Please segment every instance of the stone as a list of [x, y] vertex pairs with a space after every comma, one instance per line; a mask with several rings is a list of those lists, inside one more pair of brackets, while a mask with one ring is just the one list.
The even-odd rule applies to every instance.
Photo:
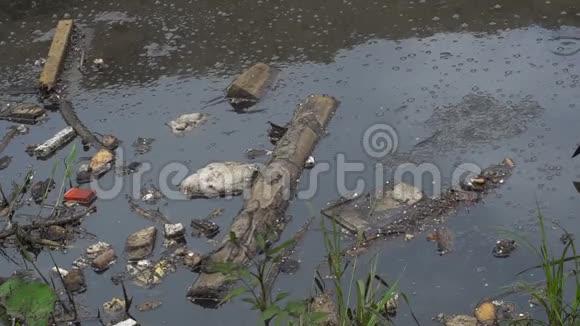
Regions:
[[420, 190], [406, 183], [399, 183], [394, 187], [393, 192], [393, 198], [399, 201], [408, 205], [412, 205], [414, 204], [423, 198], [423, 194]]
[[47, 229], [44, 235], [44, 238], [54, 241], [61, 241], [65, 239], [67, 234], [67, 232], [65, 228], [61, 226], [56, 225], [52, 225], [47, 228]]
[[125, 310], [125, 301], [120, 299], [116, 297], [113, 297], [110, 302], [105, 302], [103, 305], [103, 310], [108, 314], [113, 315], [117, 313], [121, 312]]
[[126, 243], [125, 249], [129, 260], [133, 261], [136, 260], [140, 260], [145, 258], [152, 254], [154, 247], [156, 239], [157, 231], [155, 227], [150, 227], [136, 232], [128, 236]]
[[493, 302], [486, 301], [478, 305], [478, 306], [475, 310], [475, 316], [477, 320], [481, 323], [485, 325], [494, 325], [496, 321], [496, 307]]
[[112, 168], [112, 164], [114, 160], [114, 154], [110, 151], [105, 149], [101, 149], [93, 156], [89, 164], [89, 170], [93, 176], [100, 176], [107, 172]]
[[385, 308], [385, 312], [390, 316], [395, 316], [397, 312], [398, 306], [399, 294], [397, 293], [393, 293], [392, 297], [387, 301], [384, 308]]
[[466, 315], [458, 315], [454, 316], [444, 316], [440, 317], [442, 322], [446, 326], [476, 326], [478, 325], [477, 320], [475, 317]]
[[164, 235], [166, 239], [176, 239], [183, 238], [185, 234], [185, 229], [183, 225], [184, 224], [178, 223], [176, 224], [164, 224]]
[[250, 186], [255, 172], [258, 171], [258, 165], [235, 162], [217, 162], [211, 163], [192, 174], [182, 181], [179, 188], [182, 193], [191, 198], [202, 197], [209, 198], [230, 195], [236, 195], [240, 194]]
[[86, 284], [84, 274], [82, 270], [78, 269], [74, 269], [69, 271], [67, 275], [63, 277], [64, 285], [67, 290], [72, 293], [81, 293], [86, 291]]
[[205, 114], [201, 113], [192, 113], [188, 114], [184, 114], [180, 116], [176, 119], [169, 122], [168, 124], [174, 134], [180, 134], [191, 131], [196, 127], [204, 123], [207, 119]]
[[112, 249], [108, 249], [99, 255], [92, 261], [91, 265], [94, 270], [99, 273], [103, 272], [109, 268], [112, 264], [114, 264], [116, 258], [117, 258], [114, 250]]
[[309, 306], [309, 311], [325, 313], [327, 317], [317, 325], [326, 326], [338, 326], [339, 324], [336, 305], [335, 305], [331, 295], [328, 293], [322, 293], [311, 299]]
[[109, 149], [112, 150], [116, 149], [119, 145], [120, 142], [118, 138], [113, 135], [104, 135], [102, 141], [103, 145]]
[[139, 306], [138, 308], [140, 312], [148, 311], [156, 309], [161, 306], [162, 303], [159, 301], [148, 301], [150, 302], [145, 302], [140, 305]]

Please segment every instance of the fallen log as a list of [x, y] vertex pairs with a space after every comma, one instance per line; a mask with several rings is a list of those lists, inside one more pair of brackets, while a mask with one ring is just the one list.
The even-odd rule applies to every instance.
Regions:
[[279, 218], [284, 214], [295, 192], [298, 180], [304, 168], [304, 164], [313, 151], [337, 107], [338, 103], [334, 98], [326, 96], [310, 96], [305, 102], [297, 108], [286, 132], [273, 152], [272, 157], [256, 178], [240, 212], [234, 219], [230, 227], [229, 234], [215, 251], [204, 258], [200, 275], [194, 284], [188, 289], [187, 296], [194, 303], [210, 307], [216, 307], [226, 292], [231, 281], [228, 276], [211, 267], [215, 264], [246, 264], [259, 253], [257, 238], [259, 234], [272, 243], [278, 241], [284, 226], [284, 221]]
[[88, 129], [80, 120], [74, 110], [70, 101], [62, 101], [59, 110], [63, 118], [68, 125], [73, 128], [77, 135], [82, 139], [84, 143], [89, 144], [98, 149], [108, 149], [96, 136], [91, 133]]
[[73, 20], [62, 20], [57, 24], [55, 35], [52, 42], [45, 65], [39, 80], [41, 89], [50, 91], [56, 84], [65, 59], [66, 52], [70, 41], [70, 37], [72, 33], [73, 25]]

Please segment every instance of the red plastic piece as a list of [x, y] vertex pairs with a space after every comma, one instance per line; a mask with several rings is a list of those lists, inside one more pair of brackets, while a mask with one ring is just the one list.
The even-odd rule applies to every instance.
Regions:
[[94, 191], [90, 189], [73, 188], [71, 189], [65, 193], [64, 198], [65, 201], [74, 201], [79, 203], [83, 205], [89, 205], [96, 200], [96, 195]]

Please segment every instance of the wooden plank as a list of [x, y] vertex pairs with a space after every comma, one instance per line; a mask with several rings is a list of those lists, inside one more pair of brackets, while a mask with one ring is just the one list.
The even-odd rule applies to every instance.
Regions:
[[73, 20], [62, 20], [57, 24], [55, 35], [52, 42], [45, 65], [40, 77], [40, 87], [45, 90], [51, 90], [55, 86], [64, 62], [66, 53], [69, 43], [73, 27]]
[[227, 236], [213, 253], [204, 258], [200, 276], [194, 284], [188, 291], [188, 297], [194, 302], [201, 305], [212, 307], [219, 303], [232, 279], [213, 268], [214, 264], [246, 264], [259, 253], [257, 237], [262, 236], [273, 243], [278, 241], [285, 224], [280, 219], [284, 214], [295, 194], [298, 180], [304, 168], [304, 164], [312, 153], [318, 141], [323, 135], [324, 129], [332, 117], [338, 105], [338, 101], [330, 96], [309, 96], [303, 105], [298, 106], [295, 112], [287, 131], [278, 143], [272, 154], [272, 158], [259, 173], [254, 182], [242, 209], [234, 219], [227, 234], [236, 237]]
[[227, 93], [227, 98], [236, 99], [259, 100], [263, 95], [267, 86], [273, 77], [273, 69], [269, 66], [263, 63], [257, 63], [242, 73], [229, 87]]

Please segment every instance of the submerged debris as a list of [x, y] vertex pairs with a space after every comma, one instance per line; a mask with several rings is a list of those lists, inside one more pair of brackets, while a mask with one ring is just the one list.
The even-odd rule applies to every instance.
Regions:
[[271, 144], [275, 146], [276, 146], [278, 142], [284, 135], [288, 129], [287, 127], [280, 126], [269, 121], [267, 122], [272, 126], [268, 130], [268, 135], [270, 139]]
[[2, 156], [4, 157], [0, 157], [0, 170], [2, 170], [8, 167], [12, 161], [12, 157], [10, 156]]
[[89, 183], [91, 182], [91, 173], [89, 172], [89, 168], [88, 164], [84, 164], [79, 167], [78, 173], [77, 171], [76, 181], [78, 185]]
[[214, 162], [198, 170], [193, 174], [189, 176], [180, 183], [180, 191], [190, 198], [203, 197], [216, 197], [230, 195], [237, 195], [241, 193], [250, 186], [253, 177], [258, 170], [258, 165], [235, 162]]
[[574, 241], [575, 239], [575, 235], [572, 233], [566, 232], [566, 231], [561, 235], [560, 240], [564, 245], [566, 245]]
[[192, 219], [191, 224], [192, 228], [192, 236], [197, 237], [205, 237], [209, 239], [213, 238], [218, 234], [220, 229], [217, 224], [207, 219]]
[[268, 156], [272, 154], [272, 151], [267, 150], [263, 149], [259, 149], [249, 148], [251, 149], [247, 149], [245, 152], [246, 157], [250, 160], [254, 160], [257, 158], [265, 156]]
[[284, 257], [280, 262], [279, 266], [280, 272], [287, 274], [293, 274], [299, 270], [300, 266], [300, 261], [297, 260], [292, 258], [286, 257]]
[[207, 219], [211, 219], [219, 216], [224, 214], [225, 210], [222, 208], [216, 208], [205, 218]]
[[132, 162], [119, 168], [117, 172], [118, 175], [129, 175], [134, 173], [138, 171], [138, 170], [141, 165], [141, 163], [139, 162], [133, 161], [135, 162]]
[[497, 241], [492, 251], [492, 253], [495, 257], [502, 258], [509, 257], [512, 252], [516, 249], [517, 245], [515, 241], [516, 240], [503, 239]]
[[53, 179], [49, 178], [43, 181], [39, 181], [36, 183], [32, 185], [31, 190], [30, 188], [32, 197], [35, 202], [35, 203], [40, 204], [44, 199], [45, 195], [49, 192], [55, 187], [55, 183]]
[[172, 255], [176, 261], [182, 264], [189, 269], [193, 271], [197, 271], [200, 264], [202, 260], [202, 256], [184, 247], [181, 247], [176, 249]]
[[159, 301], [147, 301], [149, 302], [145, 302], [138, 306], [138, 310], [141, 312], [147, 311], [154, 310], [161, 306], [162, 303]]
[[445, 227], [440, 227], [427, 235], [427, 240], [434, 242], [436, 242], [439, 255], [443, 255], [449, 253], [452, 249], [453, 237], [450, 230]]
[[104, 135], [102, 140], [102, 144], [107, 148], [110, 150], [112, 150], [116, 149], [119, 145], [120, 142], [118, 138], [113, 135]]
[[143, 187], [141, 191], [141, 200], [147, 204], [156, 204], [158, 200], [162, 199], [164, 197], [161, 191], [154, 186], [152, 185], [148, 185]]
[[205, 114], [201, 113], [192, 113], [190, 114], [184, 114], [174, 120], [169, 122], [168, 124], [174, 134], [180, 134], [191, 131], [196, 127], [204, 123], [207, 119]]
[[[385, 191], [384, 193], [357, 195], [350, 198], [342, 198], [321, 211], [324, 215], [335, 220], [352, 234], [356, 235], [362, 233], [365, 241], [346, 251], [347, 254], [356, 255], [363, 251], [368, 245], [371, 240], [420, 232], [430, 225], [439, 224], [461, 207], [479, 202], [486, 195], [504, 183], [507, 178], [511, 175], [514, 164], [511, 159], [506, 159], [500, 164], [490, 166], [474, 178], [486, 180], [483, 184], [476, 183], [469, 187], [465, 187], [465, 183], [461, 184], [459, 189], [449, 189], [436, 198], [423, 198], [420, 191], [401, 184], [396, 195], [394, 191]], [[445, 242], [438, 243], [438, 248], [444, 252], [449, 251]]]
[[145, 154], [151, 151], [152, 147], [152, 143], [156, 140], [152, 138], [145, 138], [139, 137], [133, 142], [132, 146], [134, 149], [136, 154]]
[[129, 197], [128, 202], [130, 209], [139, 215], [153, 222], [160, 224], [170, 224], [171, 222], [157, 209], [152, 209], [146, 210], [139, 206], [134, 200]]

